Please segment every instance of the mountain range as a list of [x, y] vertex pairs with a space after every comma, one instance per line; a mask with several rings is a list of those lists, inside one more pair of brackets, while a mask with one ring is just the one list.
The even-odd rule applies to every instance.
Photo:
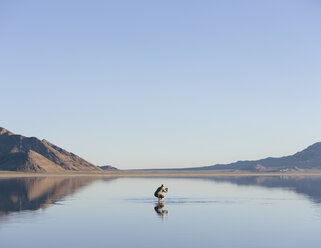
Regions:
[[46, 140], [40, 140], [35, 137], [26, 137], [21, 135], [17, 135], [5, 129], [0, 127], [0, 170], [34, 172], [45, 172], [58, 173], [72, 171], [99, 172], [103, 170], [100, 167], [96, 166], [74, 154], [63, 149], [53, 144]]
[[[118, 169], [109, 165], [101, 166], [103, 167], [96, 166], [80, 157], [57, 146], [46, 140], [41, 140], [35, 137], [28, 137], [14, 134], [6, 129], [0, 127], [0, 170], [5, 171], [43, 172], [58, 173], [77, 171], [90, 172], [117, 171]], [[269, 157], [264, 159], [256, 160], [239, 161], [228, 164], [217, 164], [208, 166], [178, 169], [169, 169], [171, 170], [188, 171], [199, 170], [210, 171], [217, 170], [231, 172], [243, 171], [256, 172], [279, 172], [312, 171], [321, 171], [321, 141], [310, 146], [303, 150], [292, 155], [276, 158]]]
[[277, 158], [269, 157], [264, 159], [256, 160], [238, 161], [233, 163], [227, 164], [219, 164], [208, 166], [202, 167], [188, 168], [183, 170], [239, 170], [244, 171], [271, 172], [278, 172], [314, 170], [321, 170], [321, 141], [310, 146], [303, 150], [292, 155]]

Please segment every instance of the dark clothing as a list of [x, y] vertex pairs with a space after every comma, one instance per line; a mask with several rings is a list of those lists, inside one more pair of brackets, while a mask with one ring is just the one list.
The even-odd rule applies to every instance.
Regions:
[[154, 196], [160, 199], [161, 199], [165, 198], [165, 196], [160, 193], [166, 193], [168, 191], [167, 188], [166, 188], [163, 186], [160, 187], [158, 187], [154, 194]]

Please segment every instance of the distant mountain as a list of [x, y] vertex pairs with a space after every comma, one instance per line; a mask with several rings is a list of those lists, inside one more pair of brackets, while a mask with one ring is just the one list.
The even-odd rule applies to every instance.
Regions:
[[21, 135], [17, 135], [5, 129], [0, 127], [0, 170], [36, 172], [55, 172], [78, 171], [102, 171], [100, 168], [90, 163], [76, 155], [65, 150], [45, 140], [40, 140], [34, 137], [26, 137]]
[[276, 158], [271, 157], [259, 160], [249, 161], [238, 161], [233, 163], [227, 164], [218, 164], [210, 166], [190, 168], [184, 170], [245, 170], [250, 171], [271, 172], [275, 172], [279, 171], [284, 172], [289, 171], [312, 170], [321, 170], [321, 141], [308, 147], [302, 151], [298, 152], [293, 155]]
[[120, 170], [115, 167], [109, 165], [106, 165], [99, 167], [104, 170], [105, 170], [115, 171]]

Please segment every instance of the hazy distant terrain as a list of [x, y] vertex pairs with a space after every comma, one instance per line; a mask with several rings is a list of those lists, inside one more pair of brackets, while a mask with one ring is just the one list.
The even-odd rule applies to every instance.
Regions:
[[321, 141], [308, 147], [302, 151], [298, 152], [293, 155], [276, 158], [271, 157], [259, 160], [249, 161], [238, 161], [233, 163], [227, 164], [218, 164], [210, 166], [190, 168], [183, 170], [242, 170], [260, 172], [285, 172], [311, 170], [321, 170]]
[[119, 170], [115, 167], [108, 165], [103, 165], [105, 166], [100, 166], [101, 169], [106, 170], [113, 171], [117, 171]]

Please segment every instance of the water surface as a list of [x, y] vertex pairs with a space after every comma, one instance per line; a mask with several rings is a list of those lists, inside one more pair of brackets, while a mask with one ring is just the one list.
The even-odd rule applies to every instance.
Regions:
[[[321, 177], [307, 177], [291, 176], [286, 177], [274, 176], [236, 177], [176, 178], [116, 178], [66, 177], [0, 179], [0, 235], [1, 247], [166, 247], [320, 247], [321, 213]], [[162, 182], [170, 189], [162, 204], [158, 204], [152, 193]]]

